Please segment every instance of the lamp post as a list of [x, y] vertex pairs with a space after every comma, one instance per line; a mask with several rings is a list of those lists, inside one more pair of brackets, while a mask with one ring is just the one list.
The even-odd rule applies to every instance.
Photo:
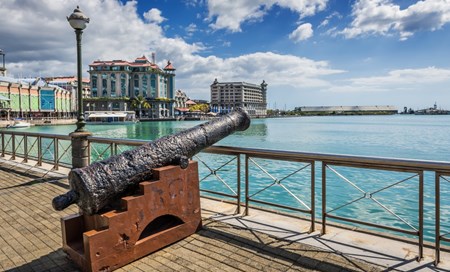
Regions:
[[3, 50], [1, 48], [0, 50], [0, 56], [2, 56], [2, 62], [3, 64], [1, 68], [0, 67], [1, 74], [2, 76], [6, 76], [5, 59], [5, 54]]
[[85, 129], [86, 122], [84, 118], [82, 84], [82, 72], [81, 67], [82, 63], [81, 52], [81, 38], [83, 30], [89, 22], [89, 18], [81, 12], [78, 6], [67, 19], [71, 26], [71, 27], [75, 29], [77, 45], [77, 84], [77, 102], [78, 118], [76, 123], [77, 129], [70, 134], [72, 141], [72, 168], [80, 168], [88, 165], [90, 156], [89, 151], [89, 145], [88, 136], [93, 135]]
[[78, 84], [77, 88], [78, 118], [76, 124], [77, 128], [74, 132], [84, 132], [86, 131], [85, 127], [86, 123], [84, 117], [83, 105], [82, 82], [82, 72], [81, 65], [82, 67], [81, 46], [81, 39], [83, 31], [86, 27], [87, 23], [89, 23], [89, 18], [85, 15], [83, 13], [78, 6], [73, 12], [67, 19], [71, 26], [71, 27], [75, 29], [77, 45], [77, 74], [78, 80], [77, 78]]

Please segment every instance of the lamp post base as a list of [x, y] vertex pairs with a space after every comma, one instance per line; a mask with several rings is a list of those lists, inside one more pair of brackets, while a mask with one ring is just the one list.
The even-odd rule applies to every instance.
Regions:
[[[87, 138], [92, 135], [92, 133], [87, 131], [76, 131], [69, 134], [71, 138], [72, 146], [72, 168], [81, 168], [89, 165], [89, 156], [90, 158], [89, 149], [89, 143]], [[77, 126], [78, 128], [78, 124], [77, 122]]]

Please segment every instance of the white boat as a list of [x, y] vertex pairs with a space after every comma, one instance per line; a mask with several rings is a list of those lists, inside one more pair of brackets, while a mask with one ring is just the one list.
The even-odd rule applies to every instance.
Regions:
[[28, 122], [21, 120], [16, 120], [13, 125], [10, 125], [6, 128], [27, 128], [31, 126], [32, 125]]
[[132, 123], [136, 123], [135, 112], [133, 111], [113, 111], [107, 112], [93, 111], [90, 111], [86, 112], [86, 122], [89, 124], [117, 124]]

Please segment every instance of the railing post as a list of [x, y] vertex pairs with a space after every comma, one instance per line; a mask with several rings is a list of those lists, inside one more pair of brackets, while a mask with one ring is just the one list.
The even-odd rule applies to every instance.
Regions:
[[248, 165], [248, 159], [249, 159], [247, 154], [245, 154], [245, 209], [244, 214], [246, 217], [249, 213], [249, 179], [248, 170], [249, 172]]
[[323, 236], [326, 232], [326, 163], [322, 161], [322, 228], [321, 233]]
[[43, 157], [42, 150], [42, 137], [40, 136], [39, 135], [37, 139], [38, 149], [38, 160], [37, 164], [38, 166], [42, 166], [42, 155]]
[[88, 137], [92, 135], [92, 133], [88, 132], [73, 132], [68, 135], [71, 136], [72, 150], [72, 168], [80, 168], [89, 165], [89, 150], [88, 145], [89, 147]]
[[440, 260], [440, 237], [441, 239], [440, 232], [440, 178], [441, 174], [437, 172], [435, 172], [435, 262], [434, 262], [436, 267], [439, 264]]
[[60, 169], [59, 168], [58, 163], [59, 165], [59, 140], [56, 138], [54, 138], [54, 165], [53, 169], [56, 170]]
[[88, 164], [91, 164], [91, 154], [90, 156], [91, 152], [91, 145], [92, 143], [88, 141], [88, 148], [87, 146], [88, 152], [87, 150], [88, 156]]
[[2, 142], [1, 140], [2, 148], [1, 157], [5, 157], [5, 138], [4, 140], [5, 136], [5, 133], [1, 132], [2, 136]]
[[15, 135], [13, 134], [11, 135], [12, 139], [12, 153], [11, 160], [15, 160], [15, 155], [16, 151], [15, 146]]
[[311, 163], [311, 205], [311, 223], [310, 232], [314, 232], [315, 230], [315, 163], [313, 160]]
[[237, 213], [240, 214], [241, 206], [241, 177], [240, 168], [241, 170], [240, 163], [240, 154], [236, 155], [237, 159]]
[[27, 135], [22, 136], [25, 138], [23, 138], [24, 142], [24, 158], [23, 162], [26, 163], [28, 162], [28, 144]]
[[424, 236], [424, 218], [423, 220], [424, 214], [424, 176], [424, 172], [420, 170], [419, 177], [419, 254], [417, 262], [423, 259]]

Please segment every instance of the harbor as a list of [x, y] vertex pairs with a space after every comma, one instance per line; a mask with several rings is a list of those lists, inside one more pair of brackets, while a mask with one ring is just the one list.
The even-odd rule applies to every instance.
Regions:
[[[193, 158], [199, 162], [199, 177], [203, 196], [209, 198], [212, 192], [219, 193], [214, 197], [243, 205], [237, 214], [257, 217], [254, 207], [245, 215], [245, 206], [259, 207], [258, 203], [273, 206], [270, 210], [282, 210], [305, 220], [301, 232], [307, 232], [311, 227], [311, 215], [316, 223], [315, 231], [323, 229], [320, 222], [328, 221], [327, 229], [343, 223], [342, 219], [351, 218], [347, 227], [401, 240], [399, 249], [406, 244], [411, 244], [412, 259], [422, 254], [426, 264], [432, 265], [436, 240], [435, 209], [425, 207], [435, 207], [435, 177], [432, 171], [444, 174], [441, 180], [441, 206], [444, 212], [449, 204], [445, 194], [448, 186], [445, 167], [449, 164], [447, 151], [439, 149], [439, 145], [448, 145], [448, 126], [444, 116], [393, 115], [395, 116], [306, 117], [273, 119], [255, 119], [247, 131], [238, 133], [218, 143], [220, 146]], [[88, 126], [95, 136], [91, 140], [91, 162], [101, 159], [134, 146], [189, 128], [202, 122], [194, 121], [190, 122], [168, 121], [162, 122], [141, 122], [136, 124]], [[40, 153], [42, 161], [55, 164], [51, 168], [58, 169], [70, 166], [70, 157], [67, 153], [70, 147], [67, 134], [73, 126], [55, 126], [41, 127], [36, 126], [25, 129], [3, 129], [5, 155], [17, 149], [10, 163], [19, 160], [25, 134], [29, 146], [36, 148], [34, 142], [43, 131], [41, 141], [43, 150], [29, 149], [28, 161]], [[252, 186], [246, 189], [236, 181], [237, 157], [249, 157], [248, 169], [238, 175], [243, 183], [247, 175]], [[323, 186], [322, 161], [327, 163], [327, 200], [330, 217], [323, 218]], [[388, 209], [398, 215], [397, 219], [382, 208], [373, 205], [366, 196], [381, 189], [386, 192], [374, 199], [388, 205]], [[449, 219], [443, 212], [440, 223], [443, 235], [450, 228]], [[440, 144], [421, 144], [427, 134]], [[442, 254], [447, 254], [447, 241], [442, 239]], [[345, 176], [343, 180], [332, 176], [334, 171]], [[358, 149], [349, 141], [353, 136], [358, 142]], [[278, 186], [277, 180], [281, 180], [288, 192]], [[398, 254], [404, 254], [401, 248], [392, 253], [399, 258]], [[352, 204], [352, 198], [360, 199], [356, 206]], [[236, 212], [236, 206], [223, 209]], [[387, 261], [384, 265], [388, 267], [396, 265]], [[422, 169], [426, 174], [412, 174]], [[218, 210], [215, 215], [228, 214]], [[320, 131], [322, 138], [313, 137]], [[338, 212], [330, 212], [344, 205]], [[275, 223], [274, 228], [280, 224], [285, 228], [284, 223]], [[316, 167], [311, 167], [311, 161], [315, 161]], [[441, 267], [447, 267], [444, 258]], [[376, 247], [372, 251], [384, 252]], [[337, 162], [340, 167], [336, 168], [332, 164]], [[55, 142], [58, 146], [56, 154], [54, 147]], [[311, 178], [313, 170], [317, 178]], [[264, 149], [269, 144], [272, 150]], [[360, 183], [367, 179], [371, 183]], [[413, 265], [424, 265], [423, 261]], [[350, 184], [357, 186], [351, 190]], [[285, 218], [275, 222], [285, 222]], [[246, 169], [244, 164], [239, 169]], [[243, 196], [248, 189], [248, 196]], [[358, 218], [358, 223], [351, 221]], [[268, 186], [268, 190], [260, 191]], [[419, 202], [423, 198], [423, 206]]]
[[246, 271], [301, 272], [450, 271], [450, 71], [446, 49], [450, 35], [450, 1], [421, 0], [289, 1], [132, 1], [100, 0], [36, 4], [33, 0], [4, 1], [0, 10], [0, 219], [0, 271], [78, 271], [89, 272], [132, 271]]

